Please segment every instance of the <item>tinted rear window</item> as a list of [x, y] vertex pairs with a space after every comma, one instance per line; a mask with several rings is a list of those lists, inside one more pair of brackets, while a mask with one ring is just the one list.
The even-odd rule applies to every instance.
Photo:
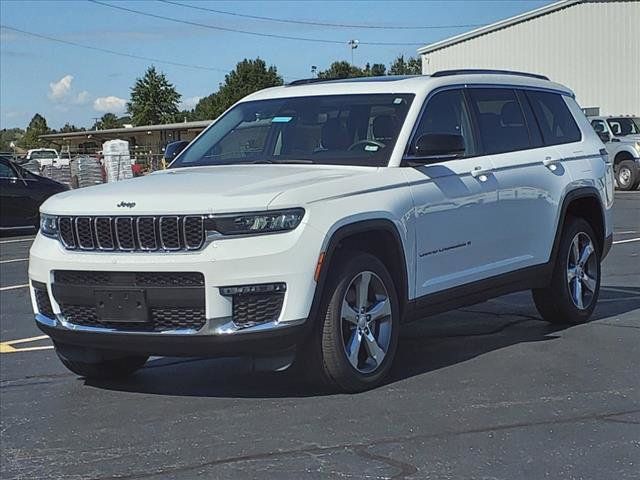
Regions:
[[560, 94], [537, 91], [527, 91], [526, 95], [529, 100], [534, 113], [538, 122], [545, 144], [550, 145], [554, 145], [577, 142], [581, 140], [581, 133], [566, 103]]
[[531, 146], [529, 132], [523, 111], [514, 91], [510, 89], [493, 88], [481, 89], [470, 89], [471, 102], [475, 111], [484, 153], [489, 154], [495, 154], [526, 149]]

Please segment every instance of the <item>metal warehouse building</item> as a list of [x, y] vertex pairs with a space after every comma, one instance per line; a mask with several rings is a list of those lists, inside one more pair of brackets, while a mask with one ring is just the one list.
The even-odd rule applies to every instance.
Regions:
[[640, 1], [565, 0], [420, 48], [423, 73], [428, 74], [439, 70], [473, 68], [517, 70], [542, 74], [573, 89], [582, 108], [590, 108], [589, 113], [608, 115], [632, 114], [640, 115]]

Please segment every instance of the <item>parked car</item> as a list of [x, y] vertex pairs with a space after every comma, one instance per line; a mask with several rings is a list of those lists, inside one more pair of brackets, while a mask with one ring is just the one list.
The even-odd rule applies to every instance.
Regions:
[[602, 140], [610, 156], [613, 160], [616, 183], [618, 188], [622, 190], [636, 190], [640, 184], [640, 118], [628, 116], [610, 116], [608, 117], [589, 117], [591, 124]]
[[189, 142], [185, 140], [178, 140], [180, 141], [175, 141], [167, 144], [165, 148], [163, 157], [164, 159], [165, 167], [169, 165], [184, 149], [188, 146]]
[[54, 167], [69, 166], [69, 158], [61, 158], [56, 149], [42, 148], [28, 150], [25, 159], [25, 163], [34, 160], [38, 162], [41, 168], [52, 166]]
[[613, 170], [606, 151], [568, 88], [536, 75], [511, 72], [445, 71], [428, 76], [299, 82], [250, 94], [221, 116], [182, 152], [168, 169], [144, 177], [68, 192], [51, 198], [41, 207], [41, 229], [31, 249], [29, 272], [38, 327], [53, 339], [58, 357], [71, 371], [86, 377], [123, 377], [142, 367], [150, 355], [201, 356], [250, 355], [256, 369], [284, 370], [296, 361], [309, 377], [348, 393], [374, 387], [384, 381], [396, 353], [400, 323], [529, 288], [541, 317], [551, 322], [579, 324], [588, 320], [598, 300], [602, 261], [612, 245]]
[[7, 159], [0, 157], [0, 230], [13, 230], [39, 227], [39, 209], [42, 203], [52, 195], [67, 190], [66, 186], [52, 180], [36, 175]]

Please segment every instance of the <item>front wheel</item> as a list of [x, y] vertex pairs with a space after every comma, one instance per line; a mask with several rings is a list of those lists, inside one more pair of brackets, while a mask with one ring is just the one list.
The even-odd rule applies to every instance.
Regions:
[[537, 309], [544, 320], [555, 323], [565, 323], [576, 324], [586, 322], [592, 314], [598, 298], [601, 278], [600, 255], [596, 244], [594, 231], [588, 222], [581, 218], [569, 217], [562, 235], [551, 284], [546, 288], [533, 290], [533, 298]]
[[635, 190], [640, 182], [640, 171], [633, 160], [624, 160], [618, 164], [616, 168], [616, 180], [619, 189], [624, 191]]
[[328, 281], [312, 351], [315, 358], [313, 364], [325, 383], [347, 392], [356, 392], [372, 388], [380, 384], [388, 373], [397, 349], [399, 322], [399, 310], [398, 299], [392, 277], [382, 262], [373, 255], [357, 252], [347, 252], [331, 265], [336, 268]]

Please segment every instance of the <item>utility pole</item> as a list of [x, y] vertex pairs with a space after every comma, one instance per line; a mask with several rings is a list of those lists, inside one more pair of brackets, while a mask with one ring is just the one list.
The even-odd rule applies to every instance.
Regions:
[[351, 39], [353, 40], [349, 40], [348, 45], [350, 46], [351, 52], [351, 65], [354, 66], [354, 50], [358, 48], [359, 42], [359, 40], [355, 39]]

